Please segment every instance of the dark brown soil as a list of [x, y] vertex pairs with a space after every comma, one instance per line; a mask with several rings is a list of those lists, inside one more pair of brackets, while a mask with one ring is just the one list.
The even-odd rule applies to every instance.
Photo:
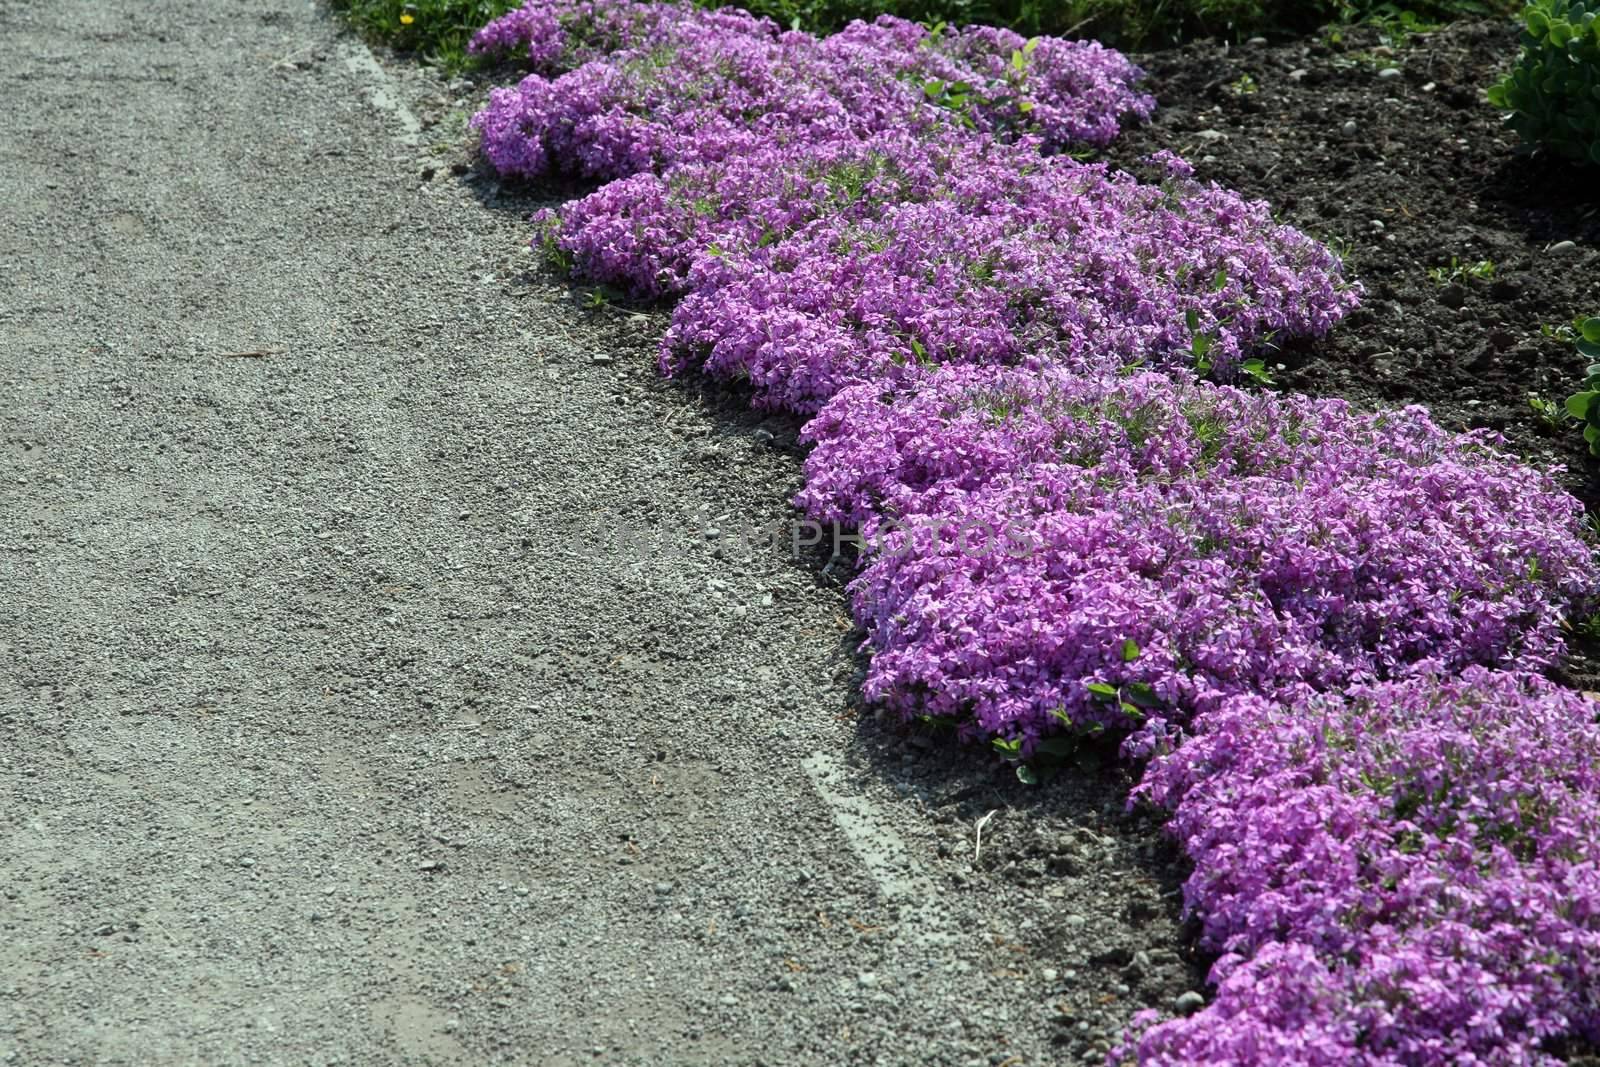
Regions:
[[[1600, 315], [1600, 173], [1523, 151], [1483, 93], [1516, 59], [1516, 31], [1510, 22], [1462, 23], [1397, 43], [1364, 28], [1281, 43], [1227, 46], [1210, 40], [1138, 57], [1161, 104], [1151, 125], [1127, 134], [1108, 157], [1123, 166], [1163, 147], [1178, 151], [1197, 167], [1198, 176], [1269, 201], [1283, 220], [1327, 241], [1345, 254], [1348, 268], [1367, 290], [1363, 305], [1325, 339], [1288, 344], [1279, 354], [1278, 386], [1315, 395], [1341, 396], [1364, 406], [1424, 403], [1445, 427], [1497, 430], [1512, 450], [1539, 467], [1564, 467], [1558, 479], [1595, 514], [1600, 512], [1600, 472], [1574, 424], [1551, 427], [1530, 406], [1530, 393], [1559, 404], [1580, 385], [1586, 364], [1571, 338], [1554, 330], [1581, 315]], [[1600, 659], [1587, 649], [1571, 662], [1568, 681], [1599, 689]], [[1493, 276], [1433, 277], [1430, 269], [1493, 263]]]

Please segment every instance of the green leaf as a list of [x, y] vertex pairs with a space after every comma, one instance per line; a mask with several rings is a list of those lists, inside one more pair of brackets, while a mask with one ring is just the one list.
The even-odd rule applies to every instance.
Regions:
[[1012, 68], [1019, 74], [1025, 70], [1026, 66], [1026, 55], [1020, 50], [1014, 50], [1011, 59]]
[[932, 79], [925, 83], [923, 88], [926, 96], [932, 99], [937, 99], [943, 92], [945, 88], [945, 83], [937, 79]]
[[1597, 396], [1600, 396], [1600, 392], [1592, 391], [1585, 391], [1570, 396], [1566, 402], [1566, 409], [1574, 418], [1585, 419]]
[[1033, 37], [1026, 42], [1023, 49], [1024, 54], [1031, 55], [1039, 45], [1041, 39], [1038, 37]]
[[1162, 702], [1150, 684], [1140, 682], [1127, 685], [1125, 694], [1127, 701], [1143, 708], [1150, 709], [1162, 707]]
[[1583, 321], [1580, 328], [1581, 334], [1584, 340], [1593, 343], [1600, 343], [1600, 317], [1592, 317]]
[[1062, 757], [1073, 754], [1077, 750], [1078, 744], [1073, 737], [1057, 735], [1038, 742], [1035, 747], [1035, 751], [1049, 756]]
[[1220, 292], [1228, 285], [1228, 275], [1226, 267], [1219, 267], [1213, 278], [1211, 286], [1212, 292]]
[[1033, 786], [1040, 784], [1040, 778], [1032, 767], [1025, 763], [1017, 765], [1016, 772], [1016, 776], [1019, 781], [1026, 785]]
[[1085, 683], [1085, 688], [1098, 699], [1105, 700], [1115, 700], [1119, 697], [1117, 687], [1105, 683], [1095, 682]]
[[1196, 360], [1204, 360], [1214, 343], [1212, 338], [1205, 334], [1196, 334], [1193, 339], [1191, 345], [1191, 351]]
[[1124, 714], [1138, 722], [1142, 722], [1146, 716], [1137, 706], [1125, 701], [1119, 703], [1119, 708]]
[[1190, 309], [1186, 312], [1185, 319], [1187, 327], [1191, 334], [1196, 333], [1199, 328], [1199, 312], [1194, 309]]
[[[1589, 359], [1600, 359], [1600, 343], [1596, 343], [1585, 340], [1578, 342], [1578, 349], [1580, 354]], [[1595, 370], [1591, 368], [1590, 373], [1591, 377], [1596, 374]]]
[[1141, 650], [1137, 642], [1130, 638], [1124, 641], [1121, 648], [1121, 657], [1124, 662], [1132, 662], [1138, 658]]
[[1024, 100], [1019, 102], [1018, 107], [1019, 112], [1023, 114], [1029, 114], [1035, 107], [1035, 103], [1030, 100]]
[[996, 738], [992, 743], [997, 752], [1004, 758], [1010, 760], [1020, 759], [1022, 744], [1021, 739], [1011, 739], [1011, 740]]

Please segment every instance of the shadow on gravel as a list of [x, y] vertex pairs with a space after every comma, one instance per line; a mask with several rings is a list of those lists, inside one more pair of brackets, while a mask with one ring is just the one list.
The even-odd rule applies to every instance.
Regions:
[[[1029, 786], [1018, 780], [1015, 766], [1001, 761], [980, 744], [960, 744], [950, 731], [901, 722], [892, 713], [868, 708], [862, 700], [856, 734], [859, 754], [896, 793], [919, 800], [935, 823], [953, 831], [938, 850], [953, 886], [981, 893], [1008, 889], [1046, 902], [1044, 952], [1067, 958], [1085, 943], [1085, 926], [1092, 926], [1093, 949], [1085, 959], [1108, 990], [1120, 982], [1144, 1003], [1164, 1007], [1185, 990], [1202, 988], [1211, 961], [1195, 947], [1196, 925], [1181, 920], [1182, 884], [1191, 867], [1162, 829], [1163, 816], [1145, 806], [1128, 807], [1138, 772], [1119, 756], [1115, 742], [1087, 743], [1046, 782]], [[987, 827], [981, 846], [970, 831], [981, 822]], [[859, 679], [866, 657], [857, 655]], [[1181, 939], [1171, 940], [1173, 928], [1181, 929]]]
[[533, 212], [546, 208], [556, 208], [571, 200], [580, 198], [596, 190], [600, 183], [567, 176], [552, 176], [537, 182], [526, 182], [502, 178], [479, 159], [469, 163], [457, 163], [451, 169], [454, 177], [485, 209], [525, 221]]

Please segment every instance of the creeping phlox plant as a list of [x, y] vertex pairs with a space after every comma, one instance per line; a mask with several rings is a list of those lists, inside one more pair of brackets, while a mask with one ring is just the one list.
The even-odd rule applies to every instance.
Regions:
[[905, 712], [953, 718], [966, 734], [1020, 742], [1023, 756], [1055, 730], [1178, 723], [1228, 697], [1253, 694], [1286, 701], [1306, 691], [1477, 664], [1543, 666], [1559, 654], [1561, 608], [1585, 589], [1591, 567], [1577, 504], [1546, 477], [1499, 456], [1485, 437], [1442, 432], [1420, 409], [1359, 415], [1342, 402], [1257, 394], [1159, 374], [1085, 376], [1060, 369], [941, 368], [890, 391], [876, 383], [840, 392], [804, 430], [814, 443], [798, 503], [815, 519], [859, 523], [870, 551], [852, 592], [873, 653], [866, 694]]
[[[641, 0], [537, 0], [497, 18], [474, 34], [467, 48], [473, 55], [518, 59], [534, 73], [553, 76], [627, 49], [646, 47], [661, 36], [666, 24], [683, 20], [688, 11], [678, 4], [649, 2]], [[723, 34], [771, 36], [771, 24], [739, 10], [731, 9], [713, 14], [709, 12], [696, 17], [717, 23]]]
[[696, 259], [663, 346], [662, 366], [671, 374], [690, 367], [750, 383], [757, 404], [810, 413], [846, 384], [894, 377], [904, 368], [927, 364], [1050, 365], [1086, 370], [1134, 364], [1185, 365], [1225, 372], [1274, 333], [1320, 334], [1357, 303], [1357, 292], [1339, 279], [1339, 263], [1324, 247], [1291, 228], [1275, 225], [1265, 205], [1175, 175], [1158, 186], [1062, 156], [1021, 159], [1027, 146], [987, 149], [951, 169], [956, 178], [934, 199], [887, 204], [873, 210], [834, 212], [760, 247]]
[[906, 132], [890, 130], [866, 138], [838, 137], [800, 146], [773, 144], [719, 162], [681, 164], [660, 175], [647, 172], [607, 183], [594, 193], [538, 216], [546, 251], [557, 265], [582, 278], [614, 286], [641, 297], [679, 296], [690, 288], [690, 266], [705, 256], [746, 255], [786, 237], [818, 218], [871, 220], [898, 204], [956, 197], [965, 175], [1003, 154], [1021, 166], [1031, 148], [1012, 147], [984, 138], [962, 138], [952, 142], [928, 142]]
[[1458, 677], [1428, 677], [1315, 695], [1287, 704], [1248, 695], [1228, 701], [1194, 722], [1195, 736], [1151, 762], [1140, 790], [1174, 812], [1170, 826], [1196, 864], [1185, 891], [1207, 947], [1221, 955], [1213, 971], [1219, 994], [1199, 1015], [1152, 1026], [1122, 1054], [1149, 1064], [1455, 1065], [1560, 1062], [1539, 1051], [1539, 1042], [1572, 1032], [1600, 1037], [1600, 734], [1594, 702], [1534, 677], [1469, 668]]
[[[838, 136], [861, 137], [888, 130], [957, 137], [968, 131], [1038, 133], [1051, 147], [1111, 141], [1123, 116], [1147, 117], [1154, 102], [1132, 88], [1140, 73], [1124, 56], [1096, 44], [1036, 38], [984, 27], [933, 32], [915, 23], [885, 17], [822, 39], [798, 32], [781, 32], [769, 21], [670, 5], [649, 20], [618, 15], [628, 46], [551, 79], [534, 72], [514, 88], [493, 90], [488, 107], [474, 118], [485, 156], [500, 172], [530, 178], [557, 167], [595, 178], [614, 178], [684, 162], [721, 160], [773, 143], [797, 146]], [[557, 7], [535, 1], [481, 32], [482, 48], [501, 47], [529, 36], [528, 54], [543, 64], [570, 53], [581, 58], [587, 46], [574, 46]]]
[[1095, 45], [880, 19], [820, 40], [738, 12], [619, 0], [533, 0], [479, 33], [476, 49], [525, 56], [532, 73], [475, 117], [485, 158], [506, 175], [582, 174], [609, 184], [536, 220], [545, 252], [575, 274], [647, 297], [680, 297], [660, 358], [667, 373], [700, 370], [747, 383], [755, 404], [812, 414], [802, 509], [816, 520], [858, 526], [864, 543], [852, 601], [873, 655], [865, 692], [907, 716], [938, 717], [1020, 759], [1049, 752], [1077, 731], [1120, 733], [1129, 758], [1151, 760], [1142, 795], [1173, 810], [1172, 828], [1196, 862], [1186, 898], [1218, 960], [1215, 1003], [1185, 1020], [1140, 1019], [1119, 1057], [1148, 1063], [1534, 1063], [1547, 1037], [1595, 1030], [1597, 731], [1590, 705], [1530, 677], [1559, 658], [1566, 616], [1593, 606], [1594, 569], [1577, 502], [1482, 435], [1444, 432], [1419, 408], [1364, 414], [1341, 402], [1248, 392], [1214, 383], [1279, 335], [1323, 333], [1359, 298], [1328, 250], [1162, 152], [1153, 182], [1072, 159], [1072, 146], [1103, 144], [1152, 108], [1126, 58]]

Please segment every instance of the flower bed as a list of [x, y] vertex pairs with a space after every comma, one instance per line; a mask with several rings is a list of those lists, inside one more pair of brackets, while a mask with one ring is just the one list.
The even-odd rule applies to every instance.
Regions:
[[1218, 959], [1216, 1002], [1187, 1020], [1146, 1020], [1123, 1057], [1151, 1063], [1530, 1063], [1547, 1037], [1594, 1030], [1596, 730], [1590, 705], [1530, 677], [1561, 655], [1563, 618], [1595, 591], [1577, 503], [1482, 436], [1445, 433], [1419, 409], [1385, 412], [1213, 384], [1277, 335], [1325, 332], [1359, 297], [1328, 250], [1230, 192], [1194, 182], [1171, 156], [1164, 180], [1148, 184], [1059, 153], [1074, 144], [1101, 144], [1151, 108], [1128, 61], [1104, 49], [980, 29], [935, 32], [889, 18], [820, 40], [741, 15], [671, 5], [535, 1], [480, 34], [479, 48], [524, 51], [535, 72], [476, 117], [485, 156], [505, 174], [528, 177], [559, 170], [612, 181], [538, 222], [545, 249], [578, 274], [647, 296], [681, 296], [661, 356], [667, 373], [700, 370], [748, 383], [755, 404], [814, 414], [801, 507], [815, 518], [859, 526], [868, 544], [852, 596], [873, 657], [866, 693], [908, 715], [937, 715], [1026, 757], [1063, 730], [1120, 730], [1132, 757], [1152, 760], [1141, 794], [1174, 810], [1172, 827], [1196, 864], [1187, 899]]

